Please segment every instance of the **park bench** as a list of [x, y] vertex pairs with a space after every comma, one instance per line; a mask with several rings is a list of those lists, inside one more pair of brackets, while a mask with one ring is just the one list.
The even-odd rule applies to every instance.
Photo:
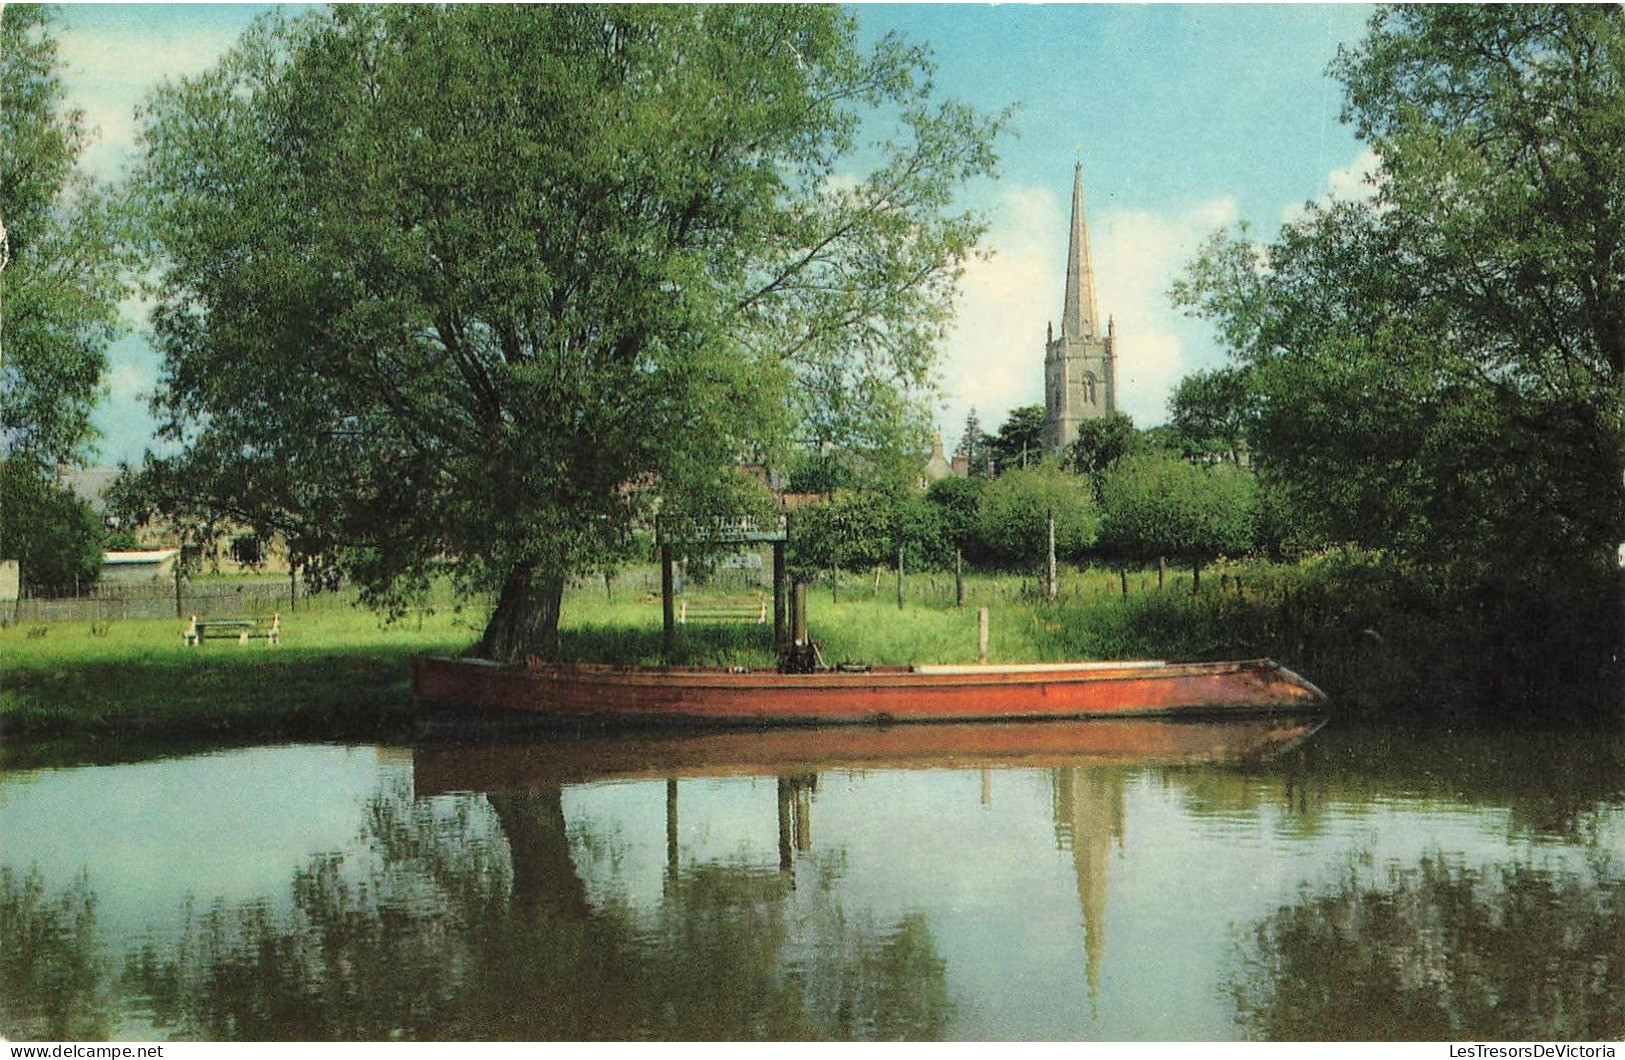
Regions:
[[756, 598], [684, 600], [679, 603], [678, 623], [686, 624], [692, 621], [705, 622], [716, 622], [729, 621], [765, 624], [770, 616], [766, 598], [761, 596]]
[[207, 639], [235, 639], [240, 644], [247, 644], [250, 639], [265, 639], [268, 644], [278, 644], [280, 640], [280, 613], [274, 613], [272, 622], [269, 627], [261, 628], [253, 620], [200, 620], [195, 614], [182, 634], [187, 646], [198, 647]]

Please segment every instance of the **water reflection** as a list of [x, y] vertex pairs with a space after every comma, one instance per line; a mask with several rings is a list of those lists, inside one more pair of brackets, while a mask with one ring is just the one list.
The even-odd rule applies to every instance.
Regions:
[[[507, 846], [481, 841], [467, 800], [448, 818], [401, 788], [378, 797], [369, 809], [367, 840], [378, 862], [359, 875], [337, 858], [317, 859], [295, 876], [293, 914], [273, 916], [264, 905], [216, 906], [187, 924], [178, 943], [147, 946], [129, 962], [128, 984], [150, 1006], [154, 1025], [173, 1037], [232, 1040], [712, 1038], [933, 1038], [942, 1036], [949, 1012], [940, 959], [921, 917], [877, 925], [844, 910], [823, 878], [827, 866], [812, 860], [811, 902], [793, 911], [786, 900], [796, 891], [794, 875], [742, 861], [705, 862], [675, 868], [652, 918], [615, 901], [592, 906], [574, 859], [559, 787], [492, 792], [486, 798]], [[797, 919], [814, 921], [818, 944], [789, 959]]]
[[1054, 771], [1054, 813], [1058, 844], [1071, 851], [1085, 933], [1086, 977], [1091, 1001], [1098, 996], [1105, 943], [1108, 868], [1113, 845], [1123, 840], [1125, 816], [1125, 776], [1121, 772], [1075, 768]]
[[[1526, 742], [1462, 741], [1463, 756], [1377, 754], [1363, 736], [1317, 739], [1263, 765], [1236, 766], [1301, 741], [1304, 730], [1261, 721], [1250, 726], [991, 726], [640, 738], [549, 739], [502, 745], [421, 747], [409, 758], [259, 748], [251, 758], [165, 764], [171, 815], [217, 813], [246, 760], [353, 775], [362, 761], [376, 762], [367, 793], [328, 809], [351, 833], [284, 862], [246, 872], [281, 882], [209, 892], [196, 883], [185, 904], [132, 905], [116, 863], [66, 874], [26, 832], [64, 802], [95, 815], [95, 789], [117, 802], [129, 767], [40, 774], [0, 792], [0, 826], [8, 837], [0, 883], [0, 1031], [13, 1038], [392, 1039], [1089, 1039], [1619, 1037], [1625, 985], [1625, 885], [1612, 852], [1625, 847], [1625, 806], [1618, 776], [1576, 742], [1556, 782]], [[159, 822], [120, 849], [174, 865], [211, 858], [189, 834]], [[295, 769], [288, 779], [309, 788], [320, 778]]]
[[1253, 1037], [1277, 1040], [1455, 1040], [1463, 1037], [1516, 1041], [1614, 1041], [1625, 1035], [1625, 879], [1598, 860], [1583, 870], [1549, 869], [1518, 862], [1475, 868], [1434, 853], [1412, 865], [1376, 872], [1369, 866], [1353, 866], [1340, 884], [1304, 895], [1257, 923], [1245, 947], [1241, 970], [1230, 983], [1240, 1021]]
[[0, 1033], [9, 1038], [71, 1040], [106, 1039], [113, 1024], [110, 967], [96, 921], [95, 898], [83, 876], [57, 894], [49, 895], [38, 871], [19, 879], [10, 868], [0, 868], [0, 972]]

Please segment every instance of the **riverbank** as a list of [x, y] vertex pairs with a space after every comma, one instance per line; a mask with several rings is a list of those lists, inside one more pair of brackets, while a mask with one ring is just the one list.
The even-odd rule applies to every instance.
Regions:
[[[1542, 694], [1511, 687], [1507, 706], [1484, 709], [1486, 675], [1500, 681], [1509, 642], [1539, 657], [1557, 645], [1582, 657], [1584, 637], [1608, 637], [1569, 596], [1538, 616], [1540, 641], [1485, 621], [1480, 600], [1446, 593], [1376, 556], [1345, 555], [1297, 564], [1237, 563], [1209, 568], [1195, 592], [1188, 573], [1132, 572], [1126, 579], [1114, 570], [1067, 571], [1055, 602], [1042, 602], [1034, 579], [980, 575], [967, 579], [965, 607], [956, 607], [952, 575], [910, 577], [902, 610], [897, 607], [894, 575], [852, 575], [833, 593], [826, 581], [809, 593], [809, 623], [827, 661], [888, 664], [965, 662], [977, 658], [977, 608], [991, 609], [990, 660], [996, 662], [1145, 658], [1192, 659], [1272, 657], [1325, 688], [1339, 717], [1451, 724], [1490, 720], [1558, 724], [1594, 714], [1609, 682], [1558, 663], [1551, 670], [1576, 679], [1573, 687], [1550, 681]], [[15, 625], [1, 630], [0, 737], [11, 750], [20, 742], [194, 740], [393, 740], [414, 731], [408, 662], [416, 654], [461, 654], [474, 645], [484, 621], [484, 609], [447, 607], [387, 625], [341, 596], [325, 596], [282, 616], [282, 643], [218, 641], [187, 649], [176, 619]], [[586, 583], [569, 591], [560, 648], [564, 659], [652, 665], [661, 661], [660, 605], [651, 593], [619, 591], [610, 599], [601, 585]], [[673, 662], [688, 665], [772, 666], [771, 625], [733, 624], [679, 626]]]

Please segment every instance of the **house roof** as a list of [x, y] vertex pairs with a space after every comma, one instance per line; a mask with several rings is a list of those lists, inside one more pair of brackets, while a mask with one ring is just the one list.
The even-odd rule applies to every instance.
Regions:
[[171, 548], [166, 549], [135, 551], [111, 551], [104, 554], [103, 565], [159, 564], [175, 556], [179, 550]]

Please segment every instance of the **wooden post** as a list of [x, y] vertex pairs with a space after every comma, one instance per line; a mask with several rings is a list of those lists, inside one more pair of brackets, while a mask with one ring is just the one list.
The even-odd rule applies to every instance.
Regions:
[[1126, 600], [1129, 595], [1129, 581], [1126, 567], [1120, 567], [1119, 571], [1120, 575], [1121, 589], [1121, 596]]
[[955, 583], [956, 607], [962, 609], [965, 602], [962, 549], [956, 548]]
[[667, 870], [670, 879], [676, 880], [679, 870], [678, 815], [678, 788], [676, 779], [668, 779], [666, 793]]
[[899, 610], [903, 610], [905, 605], [905, 583], [904, 560], [904, 548], [900, 545], [898, 549], [897, 584], [897, 605]]
[[785, 647], [787, 630], [786, 597], [786, 541], [775, 541], [772, 546], [774, 606], [774, 648], [781, 650]]
[[989, 629], [989, 608], [985, 606], [979, 608], [978, 662], [985, 665], [988, 661]]
[[1167, 567], [1166, 558], [1159, 555], [1158, 562], [1158, 587], [1160, 591], [1165, 588]]
[[832, 563], [830, 568], [831, 576], [832, 603], [838, 603], [839, 600], [838, 591], [839, 567]]
[[1057, 566], [1055, 546], [1055, 521], [1052, 510], [1048, 516], [1047, 535], [1046, 584], [1044, 598], [1046, 602], [1054, 602], [1057, 595]]
[[606, 602], [613, 602], [612, 584], [613, 576], [611, 571], [606, 568], [603, 572], [603, 577], [606, 594]]
[[662, 655], [669, 655], [674, 648], [675, 628], [675, 615], [673, 561], [671, 546], [664, 543], [660, 546], [663, 626], [662, 633]]
[[777, 780], [778, 836], [779, 868], [781, 872], [789, 872], [793, 866], [792, 841], [793, 826], [791, 804], [793, 794], [789, 778], [780, 775]]
[[290, 612], [296, 612], [297, 606], [298, 563], [290, 559]]
[[809, 638], [809, 632], [807, 626], [806, 603], [806, 584], [798, 581], [793, 583], [791, 592], [792, 630], [792, 639], [795, 644], [805, 644]]

